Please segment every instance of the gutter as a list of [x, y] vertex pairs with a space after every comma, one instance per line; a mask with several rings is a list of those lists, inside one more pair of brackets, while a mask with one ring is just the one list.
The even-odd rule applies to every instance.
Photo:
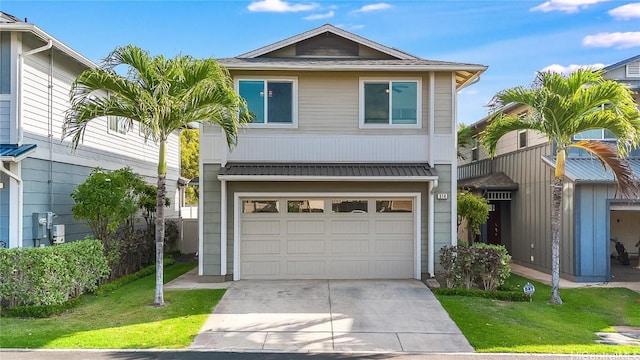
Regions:
[[251, 64], [253, 63], [241, 64], [233, 63], [231, 64], [220, 61], [219, 64], [230, 70], [280, 70], [284, 71], [289, 70], [318, 71], [318, 70], [333, 71], [356, 71], [360, 70], [377, 71], [375, 70], [386, 71], [390, 70], [399, 71], [459, 71], [463, 70], [470, 71], [484, 71], [488, 68], [486, 66], [466, 65], [458, 65], [454, 66], [448, 65], [344, 65], [298, 64], [287, 65], [281, 64]]
[[273, 175], [218, 175], [218, 179], [222, 181], [337, 181], [365, 181], [369, 182], [371, 181], [412, 182], [436, 181], [439, 176], [356, 176], [317, 176]]

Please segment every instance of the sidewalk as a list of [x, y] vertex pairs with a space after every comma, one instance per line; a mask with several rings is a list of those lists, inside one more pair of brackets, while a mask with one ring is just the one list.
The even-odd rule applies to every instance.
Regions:
[[[640, 282], [615, 282], [581, 283], [574, 282], [560, 278], [560, 288], [573, 288], [592, 287], [615, 288], [623, 287], [640, 293]], [[512, 273], [549, 285], [551, 284], [551, 275], [520, 265], [511, 263], [511, 269]]]

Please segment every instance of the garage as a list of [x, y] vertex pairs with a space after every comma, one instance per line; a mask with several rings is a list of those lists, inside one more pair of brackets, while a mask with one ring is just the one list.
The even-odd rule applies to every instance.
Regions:
[[284, 197], [250, 196], [237, 198], [236, 211], [239, 216], [237, 245], [239, 252], [239, 279], [405, 279], [415, 277], [417, 245], [416, 228], [417, 209], [415, 197], [392, 196], [344, 197], [315, 194], [311, 196], [293, 195]]

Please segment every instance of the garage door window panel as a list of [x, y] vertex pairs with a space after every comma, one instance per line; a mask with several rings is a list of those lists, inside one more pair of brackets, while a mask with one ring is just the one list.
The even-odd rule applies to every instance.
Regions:
[[332, 213], [368, 213], [368, 200], [332, 200]]
[[257, 213], [279, 213], [279, 200], [243, 200], [242, 205], [242, 211], [244, 214]]
[[376, 213], [413, 213], [413, 201], [405, 199], [391, 199], [389, 200], [376, 200]]
[[324, 200], [287, 200], [287, 213], [324, 213]]

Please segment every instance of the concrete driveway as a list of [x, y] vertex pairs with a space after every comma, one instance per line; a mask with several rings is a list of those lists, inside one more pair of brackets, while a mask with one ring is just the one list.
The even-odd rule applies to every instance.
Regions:
[[405, 352], [418, 353], [441, 352], [473, 352], [472, 348], [429, 289], [421, 282], [414, 280], [308, 280], [286, 281], [253, 281], [243, 280], [232, 284], [191, 345], [191, 349], [215, 349], [225, 351], [314, 352]]

